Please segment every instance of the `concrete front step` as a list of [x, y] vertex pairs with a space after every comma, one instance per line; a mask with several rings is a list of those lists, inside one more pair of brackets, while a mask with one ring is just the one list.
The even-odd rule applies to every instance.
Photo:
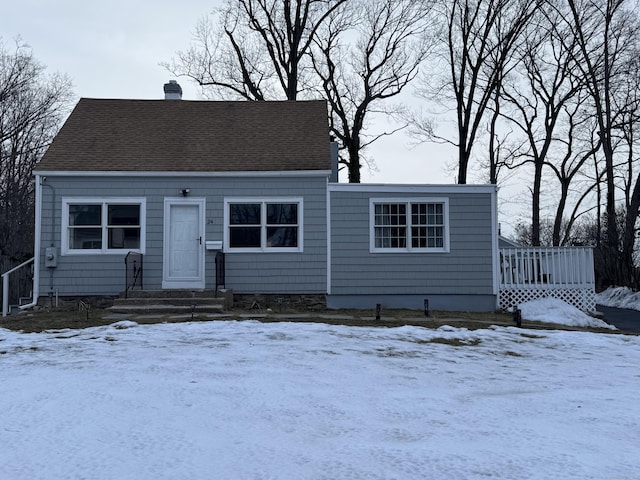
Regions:
[[[217, 296], [215, 290], [209, 289], [194, 290], [188, 289], [169, 289], [165, 290], [130, 290], [126, 292], [126, 299], [141, 298], [223, 298], [230, 290], [220, 290]], [[125, 294], [124, 292], [119, 295], [121, 299], [125, 299]]]
[[221, 313], [225, 311], [222, 304], [197, 304], [193, 307], [189, 305], [155, 304], [120, 304], [110, 307], [108, 310], [113, 313], [130, 314], [163, 314], [216, 313]]
[[211, 313], [221, 313], [227, 308], [231, 308], [233, 301], [233, 294], [231, 290], [221, 290], [216, 293], [214, 290], [201, 290], [172, 289], [168, 290], [135, 290], [126, 292], [126, 299], [124, 293], [114, 300], [113, 306], [108, 309], [114, 313], [137, 314], [149, 314], [153, 313], [166, 314]]
[[154, 305], [173, 305], [178, 306], [207, 305], [218, 305], [224, 308], [225, 300], [223, 297], [202, 297], [188, 298], [182, 297], [178, 298], [162, 297], [141, 297], [137, 298], [118, 298], [114, 299], [113, 306], [139, 305], [140, 306], [153, 304]]

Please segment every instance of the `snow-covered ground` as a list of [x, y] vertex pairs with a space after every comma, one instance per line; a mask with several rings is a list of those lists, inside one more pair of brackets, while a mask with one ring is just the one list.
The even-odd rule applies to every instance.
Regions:
[[640, 310], [640, 292], [634, 292], [627, 287], [612, 287], [596, 295], [596, 302], [601, 305], [612, 307]]
[[640, 336], [496, 327], [473, 331], [449, 327], [434, 330], [420, 327], [368, 328], [306, 323], [227, 322], [144, 325], [124, 321], [108, 326], [28, 335], [0, 329], [0, 479], [368, 479], [640, 479], [640, 406], [637, 402], [640, 382]]
[[540, 298], [542, 299], [533, 300], [519, 305], [523, 319], [548, 323], [571, 326], [590, 328], [590, 327], [603, 328], [615, 330], [616, 328], [599, 319], [590, 316], [573, 306], [559, 299], [553, 298]]

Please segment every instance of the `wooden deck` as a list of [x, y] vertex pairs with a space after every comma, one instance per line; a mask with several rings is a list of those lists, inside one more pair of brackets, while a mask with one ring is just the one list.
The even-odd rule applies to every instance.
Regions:
[[595, 285], [593, 251], [592, 247], [530, 247], [528, 248], [500, 248], [499, 253], [499, 271], [500, 279], [498, 305], [502, 309], [508, 309], [521, 303], [539, 298], [552, 297], [561, 299], [586, 312], [595, 310]]

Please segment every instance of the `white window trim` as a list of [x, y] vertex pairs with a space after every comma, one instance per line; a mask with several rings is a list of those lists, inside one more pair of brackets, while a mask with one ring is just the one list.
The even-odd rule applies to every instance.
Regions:
[[[303, 252], [304, 210], [302, 197], [230, 197], [224, 199], [224, 221], [223, 252], [262, 253], [296, 253]], [[269, 203], [296, 203], [298, 206], [298, 220], [297, 224], [298, 232], [298, 246], [294, 248], [292, 247], [270, 247], [266, 246], [266, 209], [264, 206]], [[257, 248], [230, 248], [230, 233], [229, 204], [246, 204], [248, 203], [259, 203], [263, 206], [261, 209], [261, 247]]]
[[[450, 249], [449, 238], [449, 197], [403, 197], [383, 198], [370, 198], [369, 204], [370, 232], [369, 236], [370, 240], [370, 253], [395, 253], [399, 254], [406, 253], [449, 253]], [[410, 206], [415, 203], [443, 204], [444, 228], [443, 237], [443, 247], [437, 247], [415, 248], [411, 247], [410, 226], [411, 228], [411, 210]], [[375, 245], [375, 204], [403, 204], [407, 205], [407, 246], [404, 248], [377, 248]]]
[[[144, 254], [146, 242], [146, 198], [142, 197], [63, 197], [62, 202], [61, 255], [121, 255], [130, 251]], [[136, 204], [140, 205], [140, 249], [111, 249], [107, 248], [108, 242], [107, 227], [107, 208], [102, 208], [102, 217], [101, 222], [103, 246], [101, 249], [70, 249], [68, 242], [69, 216], [69, 204], [89, 204], [107, 206], [105, 205], [126, 204]]]

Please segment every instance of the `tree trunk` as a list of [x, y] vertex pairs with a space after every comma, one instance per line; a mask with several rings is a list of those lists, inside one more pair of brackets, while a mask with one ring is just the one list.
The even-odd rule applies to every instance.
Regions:
[[532, 194], [532, 235], [531, 242], [532, 246], [540, 246], [540, 203], [541, 191], [542, 169], [542, 161], [535, 161], [534, 178]]
[[625, 227], [623, 235], [622, 250], [622, 264], [628, 267], [627, 278], [630, 283], [629, 286], [636, 291], [640, 288], [640, 279], [636, 272], [634, 258], [634, 251], [636, 235], [636, 225], [640, 211], [640, 174], [636, 179], [629, 205], [626, 212]]
[[349, 157], [348, 170], [348, 177], [349, 183], [361, 183], [361, 168], [359, 150], [357, 147], [351, 146], [347, 148]]
[[458, 175], [457, 184], [467, 184], [467, 174], [469, 159], [470, 152], [466, 149], [466, 137], [467, 133], [466, 129], [460, 129], [458, 152], [459, 156], [458, 169]]
[[561, 182], [561, 192], [557, 207], [555, 216], [554, 221], [552, 237], [552, 246], [560, 246], [561, 242], [561, 236], [562, 222], [566, 205], [568, 194], [569, 182], [567, 181], [565, 182]]

